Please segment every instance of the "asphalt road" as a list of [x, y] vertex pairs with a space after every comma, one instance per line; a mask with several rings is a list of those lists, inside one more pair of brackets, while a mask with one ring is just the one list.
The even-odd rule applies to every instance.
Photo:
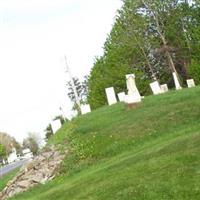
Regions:
[[25, 160], [20, 160], [7, 165], [2, 167], [0, 167], [0, 177], [1, 177], [6, 174], [16, 169], [17, 168], [21, 167], [21, 166], [27, 162], [28, 162], [29, 159], [23, 159]]

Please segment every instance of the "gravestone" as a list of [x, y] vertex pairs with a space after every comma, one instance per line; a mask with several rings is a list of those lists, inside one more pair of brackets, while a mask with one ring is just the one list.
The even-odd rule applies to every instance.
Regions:
[[87, 113], [90, 113], [91, 111], [90, 105], [88, 104], [84, 104], [86, 105], [81, 105], [81, 114], [83, 115]]
[[188, 88], [195, 87], [195, 83], [193, 79], [188, 79], [187, 82]]
[[125, 99], [124, 102], [128, 104], [133, 104], [141, 102], [141, 98], [136, 98], [136, 96], [132, 95], [125, 95]]
[[141, 97], [139, 92], [136, 86], [135, 79], [135, 75], [133, 74], [130, 74], [126, 75], [126, 82], [128, 91], [128, 95], [125, 96], [125, 101], [127, 104], [131, 104], [141, 102]]
[[56, 120], [55, 120], [51, 122], [51, 126], [54, 134], [60, 129], [62, 125], [61, 124], [60, 119]]
[[118, 96], [118, 98], [120, 102], [124, 102], [125, 98], [125, 92], [122, 92], [117, 94]]
[[160, 85], [160, 86], [162, 93], [168, 92], [168, 88], [167, 84], [164, 84]]
[[174, 83], [175, 83], [176, 90], [179, 90], [183, 88], [181, 87], [179, 82], [178, 79], [177, 75], [174, 71], [172, 74], [173, 74]]
[[154, 95], [157, 95], [162, 93], [162, 91], [158, 82], [159, 81], [155, 81], [151, 83], [150, 82], [150, 86], [152, 91]]
[[109, 87], [111, 88], [107, 88], [105, 89], [108, 103], [110, 105], [117, 103], [117, 98], [116, 100], [115, 92], [113, 87]]

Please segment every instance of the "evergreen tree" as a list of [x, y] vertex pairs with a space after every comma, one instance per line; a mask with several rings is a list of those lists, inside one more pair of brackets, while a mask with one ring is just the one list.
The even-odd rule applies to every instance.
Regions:
[[48, 140], [53, 134], [53, 132], [51, 124], [48, 124], [48, 125], [44, 131], [45, 131], [45, 139]]
[[[89, 77], [85, 76], [83, 82], [79, 82], [81, 81], [76, 77], [73, 77], [74, 84], [77, 92], [80, 103], [82, 104], [86, 103], [88, 94], [88, 78]], [[78, 104], [78, 102], [76, 102], [76, 99], [75, 94], [71, 83], [70, 80], [67, 84], [68, 88], [68, 96], [73, 103], [73, 110], [77, 111], [78, 115], [79, 114], [81, 113], [80, 108]]]
[[36, 134], [34, 133], [30, 133], [29, 132], [28, 137], [23, 140], [23, 148], [29, 148], [33, 154], [33, 155], [37, 155], [39, 150], [39, 143], [40, 143], [38, 138]]
[[3, 144], [0, 143], [0, 159], [4, 159], [6, 156], [6, 149], [3, 145]]
[[174, 83], [171, 72], [177, 73], [183, 83], [190, 77], [198, 81], [198, 72], [200, 71], [197, 66], [200, 61], [200, 14], [200, 1], [194, 1], [160, 0], [156, 1], [152, 0], [123, 0], [123, 6], [118, 12], [115, 22], [111, 31], [107, 38], [103, 48], [104, 52], [103, 56], [96, 58], [89, 77], [88, 86], [88, 101], [94, 109], [106, 104], [105, 88], [113, 86], [116, 92], [126, 91], [125, 75], [129, 73], [136, 73], [136, 82], [140, 92], [143, 95], [148, 95], [150, 92], [149, 83], [153, 80], [157, 80], [161, 83], [168, 83], [169, 88], [174, 87]]

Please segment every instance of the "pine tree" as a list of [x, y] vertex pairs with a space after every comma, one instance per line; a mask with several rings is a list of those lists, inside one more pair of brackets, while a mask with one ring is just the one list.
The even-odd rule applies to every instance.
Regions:
[[[73, 77], [74, 84], [76, 89], [79, 100], [81, 104], [82, 104], [86, 103], [87, 99], [88, 91], [88, 78], [89, 77], [85, 76], [83, 82], [79, 82], [81, 81], [76, 77]], [[67, 84], [68, 88], [68, 96], [73, 103], [73, 110], [77, 111], [78, 114], [81, 114], [80, 108], [77, 102], [76, 103], [76, 99], [75, 94], [71, 83], [70, 80]]]

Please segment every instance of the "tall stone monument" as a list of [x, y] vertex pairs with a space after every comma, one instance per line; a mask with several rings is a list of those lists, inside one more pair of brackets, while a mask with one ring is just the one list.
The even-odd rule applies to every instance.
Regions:
[[136, 86], [135, 79], [135, 75], [133, 74], [130, 74], [126, 75], [126, 82], [128, 91], [128, 95], [125, 96], [125, 101], [127, 104], [131, 104], [141, 102], [141, 97], [139, 92]]
[[174, 71], [173, 73], [173, 77], [176, 89], [177, 90], [183, 89], [181, 88], [183, 87], [181, 87], [179, 82], [178, 79], [177, 75]]
[[114, 89], [113, 87], [109, 87], [111, 88], [107, 88], [105, 89], [108, 103], [110, 105], [117, 103], [117, 101]]

